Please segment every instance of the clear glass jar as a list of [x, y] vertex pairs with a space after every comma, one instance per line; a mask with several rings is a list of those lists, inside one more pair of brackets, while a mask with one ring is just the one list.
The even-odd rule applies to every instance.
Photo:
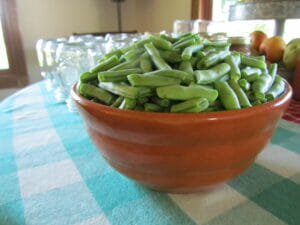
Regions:
[[195, 20], [175, 20], [173, 24], [173, 32], [177, 33], [190, 32], [194, 32], [194, 24]]
[[57, 74], [57, 62], [55, 61], [56, 53], [58, 46], [61, 43], [63, 43], [67, 41], [65, 38], [58, 38], [56, 39], [51, 39], [46, 41], [43, 51], [44, 51], [45, 60], [43, 61], [45, 64], [45, 70], [47, 75], [47, 79], [49, 79], [49, 83], [51, 87], [51, 89], [55, 89], [57, 86], [56, 78]]
[[36, 43], [36, 49], [38, 60], [38, 64], [39, 62], [41, 76], [42, 76], [46, 83], [46, 88], [49, 90], [53, 89], [52, 88], [50, 77], [50, 71], [48, 68], [46, 61], [45, 47], [47, 43], [48, 40], [43, 39], [39, 39]]
[[89, 56], [89, 49], [84, 42], [80, 41], [81, 42], [68, 42], [59, 44], [57, 51], [56, 58], [58, 65], [58, 87], [55, 94], [57, 100], [67, 102], [68, 108], [71, 111], [76, 111], [73, 103], [70, 99], [70, 90], [73, 85], [79, 80], [80, 74], [86, 71], [89, 71], [92, 66], [94, 65], [94, 61]]

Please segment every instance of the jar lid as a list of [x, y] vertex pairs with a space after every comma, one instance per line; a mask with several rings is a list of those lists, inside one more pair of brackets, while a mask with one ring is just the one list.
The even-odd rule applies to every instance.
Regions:
[[250, 39], [246, 37], [242, 36], [236, 36], [234, 37], [229, 37], [228, 40], [231, 44], [246, 45], [250, 44]]

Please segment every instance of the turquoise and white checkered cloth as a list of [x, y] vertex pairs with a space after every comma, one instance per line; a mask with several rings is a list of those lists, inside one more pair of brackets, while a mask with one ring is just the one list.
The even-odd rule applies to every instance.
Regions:
[[64, 225], [68, 224], [87, 225], [190, 225], [198, 224], [211, 225], [300, 225], [300, 125], [282, 120], [270, 143], [250, 168], [240, 176], [217, 189], [211, 192], [185, 195], [159, 193], [145, 188], [124, 177], [110, 167], [103, 159], [86, 133], [82, 119], [78, 114], [68, 112], [65, 104], [57, 103], [52, 93], [46, 90], [43, 81], [23, 89], [0, 103], [0, 225], [20, 224], [35, 225]]

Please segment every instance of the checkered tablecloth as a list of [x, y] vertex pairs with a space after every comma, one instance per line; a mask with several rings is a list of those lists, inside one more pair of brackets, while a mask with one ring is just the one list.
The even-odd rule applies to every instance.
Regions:
[[179, 195], [159, 193], [145, 188], [128, 179], [112, 169], [103, 159], [86, 133], [82, 119], [78, 114], [68, 112], [66, 105], [55, 101], [53, 94], [45, 89], [44, 83], [40, 82], [23, 89], [0, 103], [0, 225], [20, 224], [35, 225], [64, 225], [68, 224], [85, 225], [188, 225], [196, 224], [211, 225], [300, 225], [300, 125], [286, 120], [281, 120], [279, 126], [270, 143], [260, 155], [254, 164], [242, 175], [213, 191], [204, 193]]

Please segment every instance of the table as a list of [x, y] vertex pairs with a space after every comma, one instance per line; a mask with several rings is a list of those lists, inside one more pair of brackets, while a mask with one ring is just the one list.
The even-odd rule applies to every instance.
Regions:
[[[44, 82], [40, 82], [23, 89], [0, 103], [0, 225], [10, 225], [15, 224], [42, 225], [46, 224], [57, 225], [73, 224], [82, 225], [189, 225], [197, 224], [210, 225], [300, 225], [300, 124], [287, 120], [281, 120], [279, 126], [270, 143], [259, 156], [254, 164], [245, 172], [233, 180], [212, 191], [195, 194], [168, 194], [152, 191], [137, 184], [116, 172], [103, 160], [98, 151], [87, 135], [81, 118], [78, 114], [68, 112], [65, 104], [56, 102], [52, 93], [46, 90]], [[294, 107], [300, 107], [297, 102], [293, 102]]]

